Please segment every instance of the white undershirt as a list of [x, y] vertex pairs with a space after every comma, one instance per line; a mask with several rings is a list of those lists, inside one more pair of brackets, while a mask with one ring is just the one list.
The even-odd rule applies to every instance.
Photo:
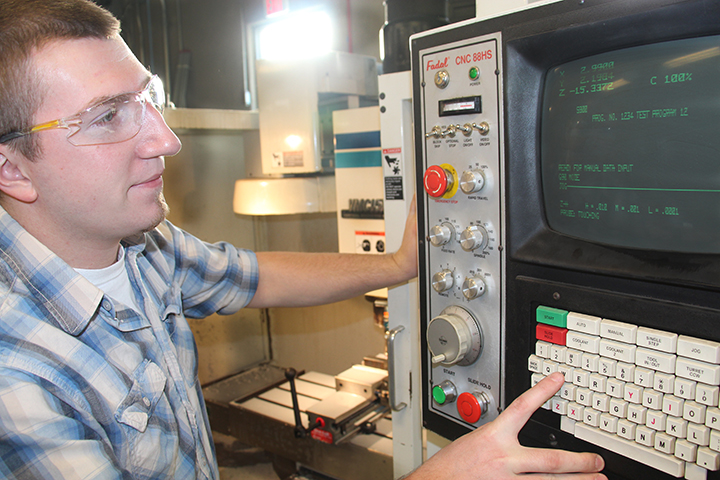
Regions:
[[85, 269], [75, 268], [76, 272], [82, 275], [95, 286], [114, 299], [134, 308], [138, 311], [141, 311], [138, 305], [130, 283], [129, 277], [124, 263], [125, 249], [120, 245], [118, 260], [113, 264], [107, 267], [99, 269]]

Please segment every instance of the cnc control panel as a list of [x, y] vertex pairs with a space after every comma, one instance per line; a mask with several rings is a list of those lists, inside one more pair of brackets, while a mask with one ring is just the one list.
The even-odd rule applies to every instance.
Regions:
[[501, 374], [503, 368], [504, 336], [503, 273], [503, 183], [502, 108], [500, 38], [495, 34], [419, 51], [421, 62], [420, 111], [415, 114], [423, 134], [418, 162], [418, 191], [419, 233], [426, 238], [421, 244], [420, 259], [421, 311], [423, 353], [424, 417], [427, 426], [437, 422], [456, 424], [464, 429], [476, 427], [494, 419], [503, 405]]

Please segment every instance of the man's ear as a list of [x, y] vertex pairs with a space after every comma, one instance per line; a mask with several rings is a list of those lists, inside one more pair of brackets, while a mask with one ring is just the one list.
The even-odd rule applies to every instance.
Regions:
[[37, 193], [29, 177], [25, 174], [23, 162], [28, 162], [22, 155], [11, 153], [7, 152], [0, 152], [0, 191], [9, 196], [25, 203], [33, 203], [37, 198]]

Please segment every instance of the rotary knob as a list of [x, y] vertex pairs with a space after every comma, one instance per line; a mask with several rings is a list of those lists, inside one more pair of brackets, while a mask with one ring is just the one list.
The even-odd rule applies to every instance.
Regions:
[[488, 236], [487, 231], [483, 226], [477, 225], [472, 225], [463, 230], [460, 236], [460, 243], [463, 250], [470, 252], [477, 249], [484, 250], [488, 244]]
[[431, 228], [428, 237], [428, 239], [433, 246], [439, 247], [446, 244], [453, 238], [455, 231], [454, 227], [448, 223], [441, 223], [443, 224], [436, 225]]
[[479, 191], [484, 187], [485, 183], [485, 177], [481, 170], [467, 170], [461, 175], [459, 186], [462, 191], [466, 194], [470, 194], [475, 193]]
[[445, 292], [453, 287], [454, 281], [453, 272], [446, 269], [441, 271], [434, 274], [432, 278], [432, 285], [435, 290], [439, 293]]
[[457, 364], [461, 366], [469, 365], [476, 361], [482, 352], [483, 344], [482, 332], [478, 323], [471, 313], [460, 307], [452, 306], [447, 308], [429, 322], [427, 329], [427, 340], [433, 364], [439, 364], [450, 365]]
[[477, 276], [471, 277], [466, 277], [462, 285], [462, 290], [463, 294], [468, 300], [472, 300], [481, 296], [485, 293], [487, 287], [484, 281], [481, 277]]
[[435, 74], [434, 78], [434, 82], [437, 87], [443, 89], [449, 84], [450, 78], [449, 73], [445, 70], [440, 70]]
[[425, 172], [423, 180], [424, 187], [427, 193], [432, 197], [439, 198], [446, 194], [448, 191], [452, 190], [455, 181], [453, 174], [449, 171], [438, 165], [432, 165]]

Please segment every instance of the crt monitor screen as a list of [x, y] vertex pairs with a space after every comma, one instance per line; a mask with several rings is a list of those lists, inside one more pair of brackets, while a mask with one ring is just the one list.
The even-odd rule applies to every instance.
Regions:
[[662, 251], [702, 253], [720, 253], [720, 35], [665, 42], [622, 49], [571, 61], [551, 69], [547, 74], [543, 97], [541, 124], [541, 168], [544, 204], [548, 226], [556, 232], [589, 241], [613, 246]]

